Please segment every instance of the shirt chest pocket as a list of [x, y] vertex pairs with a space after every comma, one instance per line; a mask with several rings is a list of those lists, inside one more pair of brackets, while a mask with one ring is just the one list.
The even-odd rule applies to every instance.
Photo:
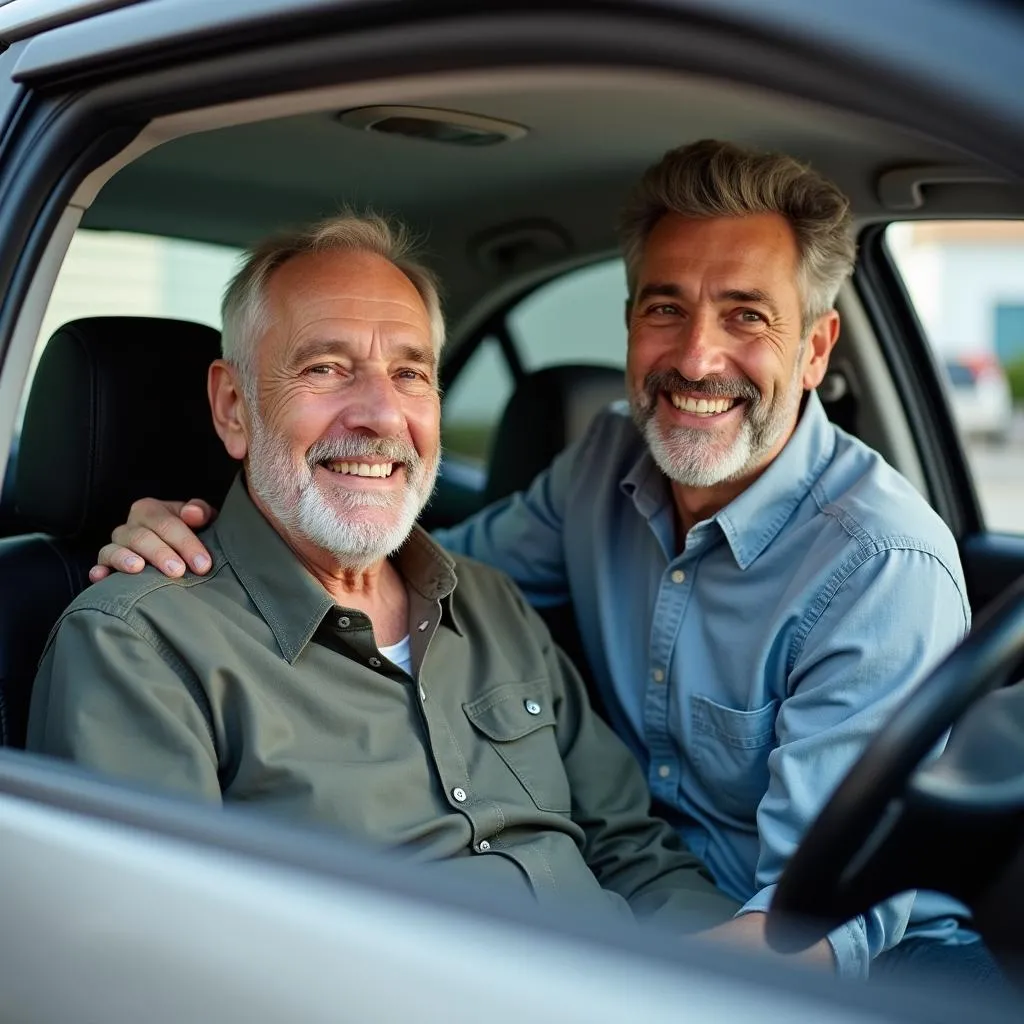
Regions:
[[734, 818], [750, 824], [754, 823], [757, 807], [767, 791], [769, 781], [768, 756], [775, 744], [775, 722], [780, 701], [774, 700], [759, 709], [739, 710], [723, 706], [702, 695], [691, 695], [693, 762], [698, 775], [715, 806]]
[[[568, 814], [571, 808], [571, 792], [555, 733], [556, 718], [549, 693], [544, 683], [506, 684], [463, 706], [466, 715], [475, 730], [486, 738], [488, 751], [498, 756], [499, 763], [485, 756], [473, 756], [491, 798], [499, 800], [505, 791], [502, 775], [507, 778], [509, 770], [540, 810]], [[470, 778], [474, 776], [474, 766], [470, 764]]]

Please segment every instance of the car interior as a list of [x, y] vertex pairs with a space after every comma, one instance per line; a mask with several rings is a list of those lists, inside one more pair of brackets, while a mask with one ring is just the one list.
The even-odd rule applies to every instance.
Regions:
[[[827, 922], [898, 884], [946, 887], [984, 910], [987, 929], [1008, 963], [1024, 951], [1023, 741], [1004, 736], [999, 771], [977, 760], [988, 746], [976, 719], [932, 777], [928, 827], [931, 842], [941, 843], [968, 819], [986, 822], [986, 867], [965, 887], [965, 854], [921, 877], [907, 851], [924, 815], [897, 829], [884, 813], [937, 739], [968, 709], [1012, 722], [1006, 701], [1019, 701], [1022, 590], [1004, 593], [1024, 571], [1024, 553], [986, 535], [933, 357], [901, 302], [901, 288], [886, 257], [883, 228], [893, 220], [1024, 216], [1024, 186], [960, 149], [897, 125], [729, 80], [660, 70], [540, 66], [416, 76], [314, 88], [196, 108], [152, 119], [126, 147], [82, 182], [53, 237], [19, 321], [6, 371], [22, 366], [27, 397], [8, 465], [0, 521], [0, 742], [22, 746], [35, 663], [61, 610], [84, 586], [97, 549], [136, 498], [201, 496], [218, 505], [234, 471], [210, 425], [205, 392], [205, 369], [219, 349], [216, 329], [179, 320], [112, 315], [67, 322], [37, 350], [35, 336], [73, 230], [132, 232], [240, 248], [276, 229], [335, 213], [342, 206], [393, 213], [424, 237], [428, 260], [442, 278], [449, 333], [442, 368], [443, 388], [453, 394], [482, 347], [494, 344], [513, 386], [501, 413], [495, 414], [482, 457], [449, 446], [425, 526], [445, 526], [523, 487], [579, 435], [599, 408], [623, 396], [625, 329], [617, 362], [600, 351], [553, 365], [531, 366], [516, 335], [513, 313], [520, 303], [569, 274], [616, 258], [616, 213], [633, 180], [665, 150], [707, 136], [789, 152], [835, 180], [851, 198], [859, 239], [860, 265], [838, 300], [843, 332], [820, 395], [833, 422], [875, 448], [925, 494], [961, 540], [976, 613], [1003, 595], [957, 670], [938, 670], [931, 692], [948, 698], [887, 729], [872, 757], [898, 750], [896, 783], [880, 795], [869, 778], [855, 778], [845, 819], [858, 827], [839, 853], [818, 835], [810, 863], [799, 863], [789, 910]], [[547, 613], [553, 633], [579, 663], [571, 607]], [[857, 862], [867, 878], [821, 878], [811, 887], [815, 864]], [[568, 309], [563, 330], [573, 332], [577, 311]], [[949, 789], [942, 804], [936, 774]]]

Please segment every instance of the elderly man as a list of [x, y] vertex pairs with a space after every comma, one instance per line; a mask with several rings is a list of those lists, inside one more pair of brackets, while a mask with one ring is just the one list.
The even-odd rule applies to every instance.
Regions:
[[665, 822], [648, 815], [649, 793], [632, 755], [590, 708], [580, 680], [512, 584], [496, 570], [449, 556], [414, 524], [434, 485], [441, 450], [437, 360], [444, 330], [434, 283], [382, 219], [345, 217], [269, 243], [254, 252], [226, 292], [222, 358], [209, 369], [209, 397], [216, 428], [229, 453], [245, 465], [216, 524], [203, 538], [214, 556], [211, 573], [172, 581], [156, 572], [112, 578], [86, 591], [63, 615], [46, 648], [33, 694], [27, 746], [119, 776], [215, 801], [247, 804], [292, 819], [333, 824], [360, 838], [410, 851], [418, 860], [443, 861], [485, 882], [525, 888], [541, 901], [572, 900], [659, 919], [681, 931], [730, 920], [738, 904], [715, 890], [706, 870]]
[[[537, 607], [572, 599], [587, 656], [615, 727], [644, 765], [650, 790], [687, 844], [705, 858], [720, 886], [745, 904], [736, 929], [757, 943], [780, 871], [809, 823], [888, 712], [967, 631], [970, 615], [956, 544], [946, 526], [912, 487], [874, 452], [830, 424], [816, 395], [840, 328], [833, 302], [855, 259], [847, 200], [835, 186], [790, 158], [705, 140], [668, 153], [639, 181], [624, 212], [623, 241], [629, 287], [627, 380], [632, 417], [612, 407], [525, 492], [488, 509], [438, 538], [448, 548], [503, 568]], [[882, 961], [905, 955], [983, 977], [991, 965], [975, 935], [961, 928], [952, 902], [924, 893], [916, 901], [907, 940]], [[836, 969], [857, 977], [903, 936], [910, 900], [900, 897], [846, 924], [828, 937]], [[113, 537], [169, 571], [182, 571], [160, 534], [193, 565], [205, 555], [176, 513], [182, 505], [138, 504], [131, 524]], [[115, 543], [100, 553], [106, 567], [137, 570], [143, 561]], [[191, 503], [183, 514], [192, 525], [204, 522], [209, 510]]]

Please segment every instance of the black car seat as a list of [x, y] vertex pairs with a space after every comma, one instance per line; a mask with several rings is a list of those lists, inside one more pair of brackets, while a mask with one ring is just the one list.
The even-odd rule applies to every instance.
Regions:
[[583, 364], [566, 364], [547, 367], [527, 374], [518, 384], [504, 411], [495, 433], [489, 464], [489, 474], [484, 497], [486, 504], [527, 488], [534, 478], [568, 445], [582, 436], [590, 422], [601, 409], [625, 395], [623, 370], [608, 366]]
[[0, 744], [23, 746], [32, 683], [46, 638], [63, 609], [88, 583], [87, 572], [114, 525], [124, 521], [131, 502], [141, 496], [203, 496], [217, 504], [224, 496], [237, 469], [215, 434], [205, 394], [207, 367], [219, 354], [219, 333], [210, 327], [180, 321], [134, 317], [101, 317], [74, 321], [58, 329], [48, 343], [34, 378], [21, 434], [14, 484], [14, 499], [19, 523], [26, 532], [0, 540]]

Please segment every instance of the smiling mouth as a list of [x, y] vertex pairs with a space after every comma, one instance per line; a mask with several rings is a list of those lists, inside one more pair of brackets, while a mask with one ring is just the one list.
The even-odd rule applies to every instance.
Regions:
[[710, 417], [727, 412], [742, 400], [735, 397], [711, 398], [697, 398], [676, 392], [665, 392], [666, 396], [674, 407], [683, 412], [698, 416]]
[[398, 462], [372, 463], [354, 460], [325, 460], [319, 464], [329, 471], [338, 475], [346, 475], [368, 478], [383, 478], [391, 476], [395, 468], [404, 465]]

